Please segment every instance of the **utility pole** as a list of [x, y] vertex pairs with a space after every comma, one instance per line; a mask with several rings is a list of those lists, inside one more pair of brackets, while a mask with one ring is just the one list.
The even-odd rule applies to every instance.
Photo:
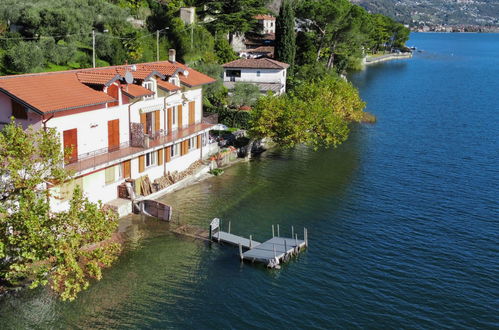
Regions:
[[191, 25], [191, 52], [193, 49], [194, 29], [194, 21]]
[[156, 33], [156, 39], [157, 55], [157, 60], [159, 63], [159, 30], [157, 30]]
[[95, 30], [92, 30], [92, 40], [93, 56], [93, 68], [97, 67], [96, 66], [96, 62], [95, 45]]

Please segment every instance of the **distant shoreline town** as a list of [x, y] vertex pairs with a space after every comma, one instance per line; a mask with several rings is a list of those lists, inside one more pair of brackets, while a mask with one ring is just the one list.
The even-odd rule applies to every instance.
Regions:
[[434, 32], [455, 33], [460, 32], [489, 33], [499, 33], [499, 26], [492, 26], [470, 25], [425, 25], [421, 26], [413, 27], [410, 28], [412, 32]]

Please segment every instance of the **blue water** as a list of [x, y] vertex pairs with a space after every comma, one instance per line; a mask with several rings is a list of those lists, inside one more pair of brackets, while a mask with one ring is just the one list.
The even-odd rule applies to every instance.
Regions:
[[379, 118], [376, 124], [353, 127], [349, 141], [337, 149], [314, 152], [305, 148], [288, 151], [270, 151], [258, 159], [232, 167], [225, 174], [165, 197], [164, 201], [173, 205], [184, 221], [203, 226], [216, 216], [231, 222], [232, 231], [262, 240], [271, 236], [271, 224], [280, 224], [282, 234], [289, 233], [291, 225], [309, 230], [310, 249], [278, 271], [239, 262], [236, 249], [203, 243], [170, 234], [166, 224], [139, 217], [128, 217], [123, 226], [129, 239], [127, 249], [115, 266], [105, 272], [103, 280], [95, 284], [74, 303], [61, 303], [47, 290], [28, 291], [0, 302], [0, 328], [356, 328], [499, 328], [499, 102], [499, 34], [412, 34], [409, 44], [424, 50], [412, 59], [379, 64], [349, 77], [368, 104], [367, 109]]

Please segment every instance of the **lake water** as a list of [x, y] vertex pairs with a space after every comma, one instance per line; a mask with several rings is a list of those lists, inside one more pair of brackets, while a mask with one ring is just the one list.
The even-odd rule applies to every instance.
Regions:
[[376, 65], [349, 77], [368, 104], [367, 109], [378, 117], [377, 124], [354, 127], [349, 141], [337, 149], [314, 152], [303, 147], [287, 152], [269, 151], [260, 158], [230, 168], [220, 177], [213, 178], [164, 198], [180, 213], [182, 220], [205, 227], [214, 216], [231, 222], [232, 231], [263, 241], [271, 236], [271, 224], [280, 224], [281, 234], [289, 233], [291, 225], [309, 230], [310, 248], [280, 270], [268, 270], [262, 267], [239, 262], [236, 249], [207, 244], [169, 234], [166, 224], [138, 217], [128, 217], [128, 248], [113, 268], [105, 271], [104, 278], [72, 303], [61, 303], [43, 288], [0, 301], [0, 328], [275, 328], [344, 328], [349, 327], [388, 328], [499, 328], [499, 311], [499, 34], [413, 34], [409, 44], [424, 50], [413, 58]]

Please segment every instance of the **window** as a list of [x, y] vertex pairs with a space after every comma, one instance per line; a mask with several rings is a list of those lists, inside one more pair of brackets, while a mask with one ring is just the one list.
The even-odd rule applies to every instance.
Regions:
[[241, 77], [241, 70], [227, 70], [226, 72], [226, 76], [231, 77]]
[[193, 138], [189, 138], [188, 143], [188, 149], [191, 150], [196, 148], [197, 137], [191, 137]]
[[176, 105], [174, 108], [173, 106], [172, 113], [172, 125], [176, 125], [177, 109]]
[[177, 157], [179, 155], [180, 151], [180, 143], [178, 143], [171, 146], [171, 158]]
[[123, 177], [122, 167], [121, 164], [120, 164], [105, 169], [105, 183], [106, 185], [111, 184], [119, 180]]
[[[146, 81], [143, 83], [143, 87], [147, 89], [156, 93], [156, 86], [154, 81]], [[155, 97], [155, 93], [154, 95], [148, 96], [144, 96], [144, 100], [146, 100], [151, 99]]]
[[260, 77], [261, 75], [261, 71], [257, 71], [256, 75], [258, 76], [256, 77]]
[[27, 112], [24, 106], [13, 100], [11, 100], [12, 110], [12, 116], [16, 118], [17, 119], [28, 119], [27, 114]]
[[145, 155], [145, 162], [146, 168], [148, 167], [155, 166], [157, 163], [157, 152], [150, 152]]

